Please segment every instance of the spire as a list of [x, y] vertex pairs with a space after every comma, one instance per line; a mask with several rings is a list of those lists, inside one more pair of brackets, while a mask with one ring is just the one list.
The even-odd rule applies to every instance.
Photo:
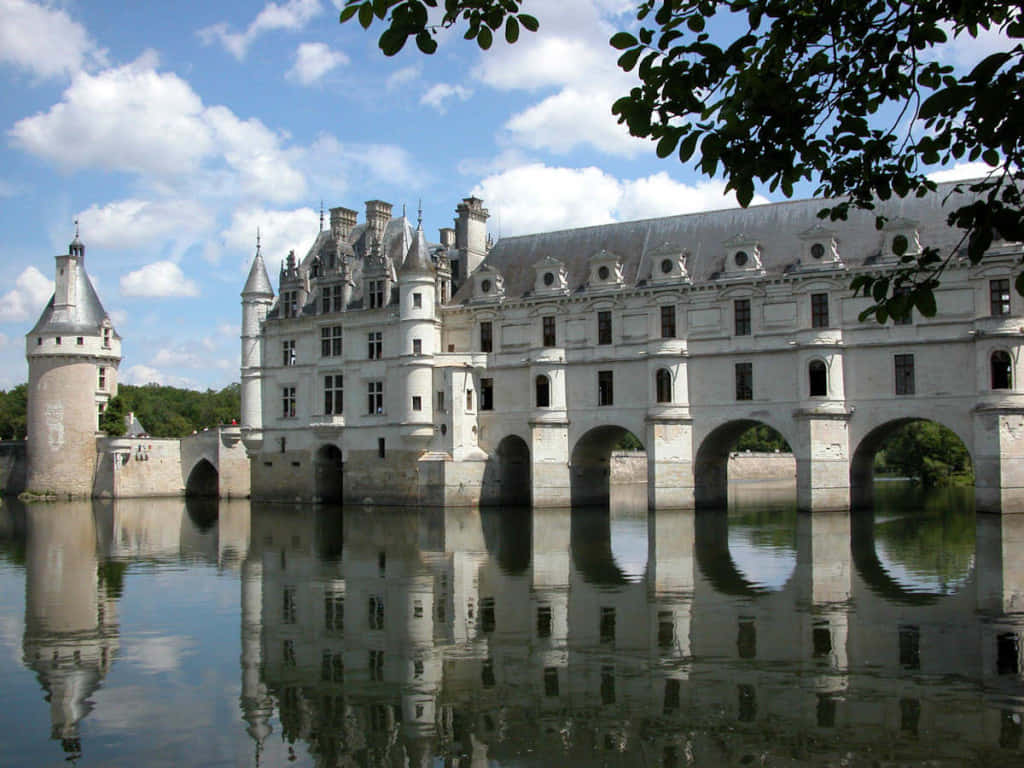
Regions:
[[422, 229], [422, 211], [423, 213], [422, 204], [422, 198], [420, 198], [418, 205], [418, 212], [417, 229], [421, 231]]
[[414, 235], [412, 244], [408, 251], [401, 269], [401, 275], [417, 275], [424, 274], [429, 275], [434, 273], [434, 268], [430, 257], [429, 250], [422, 228], [422, 221], [420, 216], [420, 221]]
[[261, 250], [261, 237], [259, 228], [257, 228], [256, 251], [242, 295], [244, 297], [254, 296], [258, 297], [262, 296], [272, 298], [274, 294], [266, 269]]
[[71, 256], [80, 258], [84, 257], [84, 245], [80, 239], [79, 232], [79, 221], [77, 217], [74, 220], [75, 231], [74, 238], [69, 246], [69, 253]]
[[321, 198], [320, 204], [319, 227], [319, 231], [322, 232], [324, 227], [324, 204]]

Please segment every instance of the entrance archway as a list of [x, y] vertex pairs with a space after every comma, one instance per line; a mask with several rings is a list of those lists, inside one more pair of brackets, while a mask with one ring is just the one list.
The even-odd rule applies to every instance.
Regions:
[[[764, 473], [766, 477], [750, 479], [768, 479], [784, 470], [788, 474], [790, 466], [784, 455], [791, 453], [789, 443], [782, 434], [769, 425], [756, 420], [742, 419], [723, 424], [711, 431], [703, 440], [697, 452], [694, 465], [695, 481], [695, 503], [698, 508], [725, 508], [728, 502], [729, 464], [730, 456], [734, 451], [746, 451], [772, 455], [772, 465]], [[792, 476], [795, 482], [795, 462], [792, 466]]]
[[185, 489], [186, 496], [193, 497], [215, 498], [219, 496], [219, 476], [217, 470], [210, 461], [204, 458], [195, 464], [188, 477]]
[[[572, 452], [570, 469], [571, 503], [573, 507], [592, 506], [609, 506], [611, 480], [624, 480], [635, 475], [646, 481], [646, 458], [640, 455], [644, 450], [643, 444], [632, 432], [620, 426], [607, 425], [591, 429], [578, 440]], [[614, 469], [623, 476], [613, 478], [612, 453], [619, 450], [624, 451], [620, 467]], [[639, 464], [641, 459], [643, 467], [632, 467], [634, 463]]]
[[966, 473], [973, 473], [973, 460], [965, 442], [960, 435], [939, 422], [918, 418], [893, 419], [876, 427], [866, 434], [853, 452], [850, 471], [851, 497], [852, 507], [865, 508], [873, 505], [876, 475], [909, 478], [926, 487], [948, 485], [956, 476]]
[[316, 498], [320, 503], [338, 503], [342, 502], [343, 478], [343, 467], [342, 454], [339, 448], [332, 444], [327, 444], [320, 447], [316, 454], [314, 465], [315, 476]]
[[517, 435], [508, 435], [499, 442], [497, 447], [487, 463], [481, 493], [480, 504], [486, 506], [529, 506], [531, 502], [531, 478], [530, 451], [527, 442]]

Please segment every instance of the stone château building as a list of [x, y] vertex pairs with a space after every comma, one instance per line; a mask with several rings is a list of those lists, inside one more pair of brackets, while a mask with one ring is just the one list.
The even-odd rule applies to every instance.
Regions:
[[[738, 435], [757, 422], [772, 426], [790, 443], [796, 460], [799, 504], [808, 509], [843, 508], [870, 495], [873, 455], [888, 434], [911, 419], [930, 419], [948, 426], [965, 442], [975, 466], [979, 509], [1024, 510], [1024, 404], [1018, 384], [1024, 308], [1011, 288], [1022, 254], [1021, 244], [995, 243], [982, 264], [971, 267], [958, 251], [960, 234], [946, 225], [947, 211], [961, 199], [946, 186], [927, 198], [890, 201], [879, 209], [887, 223], [877, 230], [873, 215], [853, 211], [846, 222], [819, 219], [821, 201], [809, 200], [667, 217], [488, 240], [484, 202], [470, 196], [457, 205], [455, 227], [441, 229], [438, 244], [385, 202], [369, 201], [361, 224], [354, 210], [335, 207], [305, 256], [284, 259], [275, 295], [259, 247], [243, 292], [242, 357], [243, 440], [252, 458], [252, 495], [270, 499], [429, 504], [518, 503], [554, 506], [601, 501], [607, 493], [610, 450], [629, 431], [645, 444], [651, 505], [684, 507], [725, 502], [727, 456]], [[885, 325], [857, 319], [869, 300], [851, 296], [849, 282], [856, 273], [892, 270], [898, 263], [896, 238], [905, 238], [911, 255], [930, 245], [954, 256], [937, 294], [939, 314]]]

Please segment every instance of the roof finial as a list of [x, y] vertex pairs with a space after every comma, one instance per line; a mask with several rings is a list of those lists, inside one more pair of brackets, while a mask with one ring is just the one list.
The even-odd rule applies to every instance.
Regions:
[[405, 203], [403, 203], [402, 212], [402, 217], [403, 219], [406, 218], [406, 207]]
[[256, 238], [256, 251], [258, 256], [260, 254], [261, 246], [261, 236], [260, 229], [261, 228], [257, 227]]
[[422, 204], [422, 198], [420, 198], [418, 204], [418, 229], [422, 229], [422, 211], [423, 213]]
[[79, 236], [79, 220], [77, 217], [74, 219], [75, 233], [76, 240]]
[[319, 227], [322, 233], [324, 226], [324, 204], [322, 198], [320, 202], [320, 206]]

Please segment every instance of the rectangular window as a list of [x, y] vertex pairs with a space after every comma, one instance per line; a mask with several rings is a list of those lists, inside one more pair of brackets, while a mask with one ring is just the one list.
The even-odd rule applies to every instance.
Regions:
[[734, 301], [734, 335], [739, 336], [744, 336], [751, 335], [751, 304], [749, 299], [738, 299]]
[[537, 637], [542, 639], [551, 637], [552, 631], [552, 614], [551, 607], [547, 605], [538, 606], [536, 619], [537, 631]]
[[445, 412], [445, 395], [444, 391], [437, 391], [437, 410], [440, 412]]
[[753, 400], [753, 395], [752, 391], [753, 386], [752, 363], [737, 363], [735, 366], [735, 390], [736, 400]]
[[[911, 307], [903, 318], [893, 318], [894, 325], [908, 325], [912, 324], [913, 311], [913, 307]], [[901, 296], [910, 293], [910, 288], [906, 286], [901, 286], [894, 289], [893, 294], [894, 296]]]
[[614, 607], [601, 607], [600, 612], [599, 639], [601, 643], [614, 643], [616, 634], [616, 611]]
[[422, 340], [418, 339], [413, 339], [413, 349], [412, 351], [414, 356], [418, 356], [422, 355]]
[[417, 292], [412, 294], [413, 308], [422, 308], [422, 294]]
[[607, 310], [598, 312], [598, 344], [612, 344], [612, 312]]
[[384, 302], [385, 280], [368, 280], [369, 308], [378, 308], [384, 306]]
[[110, 348], [111, 344], [110, 345], [111, 337], [111, 332], [109, 328], [103, 328], [103, 348]]
[[895, 395], [911, 395], [915, 393], [914, 369], [914, 356], [911, 354], [898, 354], [894, 356]]
[[555, 316], [544, 316], [542, 319], [542, 341], [544, 347], [552, 347], [556, 346]]
[[487, 633], [492, 633], [495, 629], [495, 602], [493, 597], [486, 597], [481, 600], [480, 607], [480, 627], [482, 632]]
[[676, 309], [674, 305], [669, 306], [661, 306], [660, 312], [661, 338], [676, 338]]
[[412, 396], [412, 411], [422, 411], [422, 400], [421, 396]]
[[370, 381], [367, 386], [368, 390], [368, 415], [383, 415], [383, 381]]
[[480, 410], [485, 411], [493, 410], [493, 389], [494, 387], [492, 378], [482, 378], [480, 381]]
[[98, 387], [101, 391], [106, 389], [106, 368], [102, 366], [98, 368]]
[[81, 337], [77, 337], [76, 342], [77, 346], [83, 346], [84, 344], [84, 337], [79, 336]]
[[282, 418], [294, 418], [296, 415], [296, 387], [283, 387], [282, 392]]
[[295, 624], [297, 619], [297, 611], [296, 588], [293, 586], [286, 586], [283, 590], [282, 615], [282, 624]]
[[281, 294], [281, 302], [283, 309], [283, 316], [286, 318], [293, 318], [298, 316], [298, 292], [293, 290], [291, 291], [283, 291]]
[[482, 352], [488, 353], [492, 352], [493, 344], [493, 334], [492, 323], [489, 321], [484, 321], [480, 323], [480, 348]]
[[473, 390], [467, 388], [466, 393], [466, 411], [473, 411]]
[[368, 332], [368, 359], [373, 360], [382, 358], [382, 332]]
[[341, 357], [343, 348], [342, 337], [342, 326], [321, 327], [321, 355], [324, 357]]
[[557, 697], [559, 694], [559, 682], [558, 671], [556, 667], [548, 667], [544, 669], [544, 688], [546, 697]]
[[1010, 300], [1010, 284], [1009, 279], [995, 279], [990, 281], [990, 301], [991, 315], [998, 316], [1009, 315], [1011, 311]]
[[825, 328], [829, 326], [829, 298], [827, 293], [817, 293], [811, 295], [811, 324], [813, 328]]
[[378, 457], [382, 459], [386, 458], [386, 439], [382, 437], [378, 439]]
[[62, 345], [62, 337], [58, 336], [56, 337], [55, 338], [55, 344], [58, 345]]
[[368, 608], [369, 629], [374, 630], [382, 630], [384, 627], [384, 604], [382, 596], [370, 596]]
[[614, 400], [613, 389], [613, 371], [598, 371], [598, 406], [608, 406], [613, 405]]
[[326, 592], [324, 598], [325, 622], [325, 630], [333, 632], [341, 632], [344, 628], [344, 593]]
[[383, 681], [384, 651], [372, 650], [369, 653], [368, 667], [371, 681]]
[[324, 376], [324, 415], [339, 415], [343, 413], [343, 376], [340, 374], [333, 374]]
[[295, 340], [284, 340], [282, 343], [282, 365], [286, 367], [294, 366], [296, 363], [296, 351]]
[[899, 626], [898, 633], [898, 641], [899, 663], [904, 669], [915, 670], [920, 669], [920, 627], [915, 625]]

